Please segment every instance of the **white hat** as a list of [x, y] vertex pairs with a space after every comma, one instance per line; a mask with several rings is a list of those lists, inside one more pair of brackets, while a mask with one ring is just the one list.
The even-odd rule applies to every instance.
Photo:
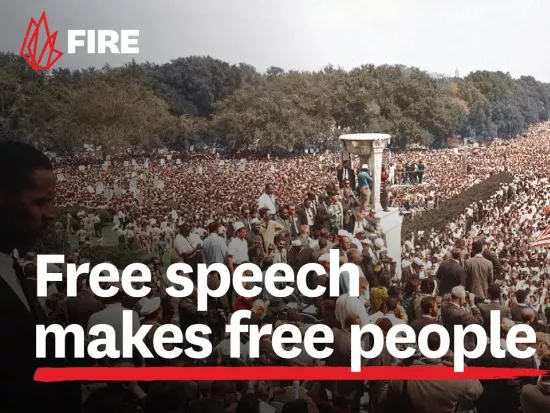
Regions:
[[382, 253], [383, 252], [387, 252], [388, 251], [386, 247], [382, 247], [379, 252]]
[[141, 307], [140, 311], [141, 315], [146, 316], [153, 314], [161, 305], [161, 301], [160, 297], [155, 297], [151, 298], [143, 297], [139, 302], [141, 306]]
[[294, 247], [302, 246], [302, 241], [298, 239], [294, 240], [293, 240], [291, 244]]
[[383, 239], [379, 238], [378, 238], [374, 241], [374, 245], [378, 248], [380, 248], [384, 247], [385, 244]]
[[250, 224], [256, 224], [260, 223], [260, 220], [257, 218], [253, 218], [250, 222]]
[[345, 230], [339, 230], [338, 232], [338, 236], [341, 237], [349, 237], [352, 235], [350, 234]]
[[318, 258], [318, 262], [326, 262], [330, 261], [330, 254], [328, 253], [324, 253]]
[[369, 239], [364, 239], [359, 241], [363, 244], [372, 245], [372, 241]]
[[238, 221], [233, 224], [233, 228], [235, 233], [239, 231], [239, 230], [244, 228], [245, 226], [242, 222]]
[[361, 169], [369, 169], [369, 168], [368, 164], [363, 164], [361, 167]]
[[413, 263], [420, 266], [423, 266], [424, 264], [420, 258], [419, 257], [415, 257], [413, 260]]

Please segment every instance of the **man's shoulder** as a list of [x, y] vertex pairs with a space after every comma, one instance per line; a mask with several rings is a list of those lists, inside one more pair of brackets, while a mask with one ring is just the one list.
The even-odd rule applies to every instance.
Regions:
[[424, 317], [421, 317], [410, 322], [411, 327], [413, 327], [424, 326], [432, 324], [438, 324], [437, 321], [432, 318]]
[[492, 267], [492, 262], [484, 257], [482, 256], [475, 256], [466, 260], [466, 265], [470, 265], [473, 263], [483, 264], [486, 265], [491, 265]]

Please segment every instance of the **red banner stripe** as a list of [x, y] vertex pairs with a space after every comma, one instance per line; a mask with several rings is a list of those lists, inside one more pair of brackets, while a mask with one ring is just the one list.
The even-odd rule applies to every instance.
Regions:
[[96, 367], [74, 368], [39, 368], [35, 373], [34, 380], [40, 382], [81, 381], [149, 381], [204, 380], [396, 380], [400, 379], [409, 380], [448, 380], [477, 379], [482, 380], [511, 379], [522, 376], [535, 377], [550, 374], [542, 370], [515, 368], [492, 368], [466, 367], [464, 372], [460, 373], [454, 372], [453, 367], [435, 366], [407, 367], [398, 366], [380, 367], [364, 367], [360, 373], [352, 373], [349, 367], [278, 367]]

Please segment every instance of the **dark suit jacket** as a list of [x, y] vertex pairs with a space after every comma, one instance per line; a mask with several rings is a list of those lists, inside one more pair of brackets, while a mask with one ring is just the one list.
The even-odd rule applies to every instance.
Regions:
[[[450, 338], [451, 347], [453, 346], [454, 340], [454, 326], [457, 325], [467, 326], [473, 324], [483, 325], [483, 318], [480, 311], [477, 307], [472, 308], [471, 314], [462, 308], [461, 308], [450, 302], [444, 302], [441, 306], [441, 318], [443, 326], [448, 330]], [[470, 346], [475, 345], [475, 343], [472, 336], [465, 335], [465, 348], [471, 350]]]
[[496, 310], [500, 312], [500, 319], [507, 318], [511, 318], [511, 312], [509, 308], [497, 302], [492, 302], [487, 304], [483, 303], [478, 304], [479, 309], [483, 317], [483, 325], [488, 334], [490, 330], [490, 312]]
[[[308, 222], [306, 208], [302, 205], [298, 207], [296, 213], [302, 225], [307, 225]], [[316, 215], [315, 209], [314, 209], [312, 205], [311, 209], [311, 213], [313, 217], [313, 225], [315, 225]]]
[[320, 229], [325, 228], [330, 229], [331, 224], [330, 221], [331, 216], [329, 210], [328, 212], [327, 205], [324, 203], [319, 203], [318, 205], [317, 212], [317, 216], [316, 218], [317, 222], [316, 224]]
[[[356, 186], [356, 182], [355, 173], [353, 169], [351, 168], [347, 168], [348, 172], [348, 179], [350, 180], [352, 189], [355, 190]], [[339, 183], [339, 187], [342, 188], [343, 186], [343, 168], [339, 168], [337, 174], [337, 178]]]
[[[0, 278], [0, 322], [4, 339], [0, 340], [0, 354], [2, 358], [2, 368], [7, 376], [0, 387], [0, 411], [4, 413], [29, 412], [34, 411], [39, 406], [47, 411], [59, 413], [77, 413], [81, 411], [81, 390], [79, 384], [71, 382], [50, 383], [34, 382], [34, 373], [38, 367], [67, 367], [66, 360], [55, 358], [55, 346], [54, 337], [51, 333], [46, 336], [46, 357], [42, 359], [36, 358], [36, 325], [49, 325], [48, 317], [39, 303], [35, 295], [31, 295], [26, 283], [22, 282], [31, 310], [30, 312], [1, 276]], [[16, 265], [16, 270], [21, 280], [25, 278], [20, 267]]]
[[500, 260], [496, 254], [490, 250], [489, 249], [485, 249], [482, 254], [484, 258], [492, 262], [493, 266], [493, 272], [495, 277], [498, 277], [502, 272], [502, 266]]
[[332, 313], [327, 316], [319, 321], [319, 324], [324, 324], [328, 326], [332, 329], [332, 328], [341, 329], [341, 324], [337, 319], [334, 313]]
[[513, 321], [518, 322], [523, 322], [522, 318], [521, 317], [521, 311], [526, 308], [529, 308], [526, 306], [519, 306], [518, 304], [518, 306], [511, 308], [511, 316]]
[[301, 223], [300, 219], [298, 215], [294, 216], [296, 219], [294, 222], [292, 217], [289, 217], [288, 221], [284, 221], [281, 217], [277, 216], [275, 220], [280, 224], [284, 226], [287, 234], [287, 241], [290, 247], [290, 241], [298, 236], [299, 234]]
[[313, 263], [312, 255], [314, 251], [310, 248], [303, 248], [299, 253], [295, 248], [291, 248], [287, 255], [287, 260], [288, 264], [292, 267], [296, 274], [300, 269], [301, 267], [309, 263]]
[[[333, 352], [328, 360], [328, 365], [331, 366], [347, 367], [351, 366], [351, 334], [344, 330], [337, 328], [333, 328], [334, 337], [334, 341], [332, 345], [331, 344], [327, 345], [332, 348]], [[358, 387], [358, 381], [347, 381], [331, 381], [327, 382], [327, 387], [332, 390], [333, 395], [348, 400], [352, 400]]]
[[[520, 402], [520, 392], [523, 385], [534, 382], [532, 377], [522, 377], [510, 380], [487, 380], [481, 381], [484, 390], [482, 395], [475, 403], [479, 413], [491, 413], [495, 412], [504, 413], [517, 413]], [[521, 360], [516, 359], [506, 352], [504, 359], [498, 359], [493, 356], [490, 351], [490, 343], [483, 355], [477, 359], [472, 359], [468, 361], [468, 366], [476, 367], [505, 368], [536, 368], [534, 362], [533, 358]]]
[[466, 281], [466, 274], [465, 270], [461, 267], [459, 263], [453, 260], [444, 260], [440, 265], [437, 272], [436, 277], [440, 282], [439, 285], [439, 295], [442, 296], [446, 294], [451, 292], [452, 288], [459, 285], [465, 285]]
[[84, 330], [87, 331], [88, 322], [91, 315], [105, 308], [105, 306], [101, 301], [97, 299], [91, 291], [82, 289], [84, 290], [79, 291], [76, 297], [68, 297], [60, 307], [52, 314], [51, 319], [52, 323], [57, 324], [77, 324], [83, 327]]
[[437, 321], [432, 318], [423, 316], [421, 318], [413, 320], [410, 324], [411, 328], [415, 331], [417, 338], [420, 333], [421, 329], [428, 325], [433, 324], [438, 324]]

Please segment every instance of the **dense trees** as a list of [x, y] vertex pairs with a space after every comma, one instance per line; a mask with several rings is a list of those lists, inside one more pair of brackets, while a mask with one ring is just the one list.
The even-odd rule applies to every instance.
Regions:
[[286, 71], [273, 65], [262, 75], [247, 63], [232, 65], [214, 58], [194, 56], [176, 59], [164, 65], [130, 63], [121, 68], [86, 69], [73, 71], [61, 68], [47, 73], [32, 71], [20, 57], [12, 54], [0, 54], [0, 136], [39, 142], [57, 151], [69, 152], [82, 143], [101, 144], [109, 152], [128, 145], [146, 148], [162, 143], [171, 147], [188, 148], [192, 145], [203, 145], [264, 150], [331, 146], [341, 132], [386, 132], [393, 136], [392, 144], [402, 148], [411, 143], [441, 147], [457, 138], [468, 137], [484, 140], [518, 134], [533, 124], [550, 119], [550, 86], [529, 77], [515, 79], [502, 72], [479, 71], [462, 78], [435, 77], [420, 69], [402, 66], [382, 66], [366, 65], [347, 71], [329, 66], [315, 72]]

